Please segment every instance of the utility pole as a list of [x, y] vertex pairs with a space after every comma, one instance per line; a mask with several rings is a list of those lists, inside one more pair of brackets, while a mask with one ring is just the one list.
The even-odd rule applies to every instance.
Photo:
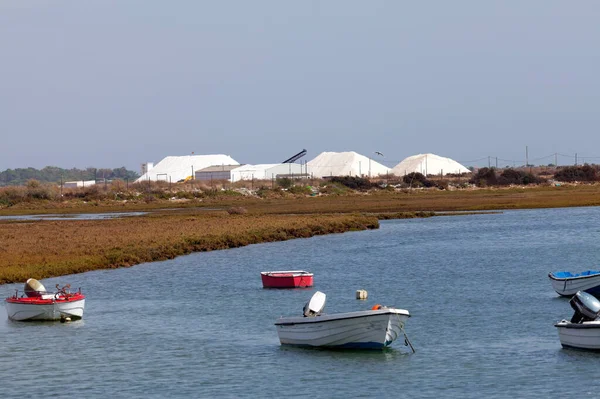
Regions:
[[528, 159], [528, 146], [526, 146], [526, 166], [530, 165], [529, 164]]
[[557, 153], [553, 154], [555, 155], [555, 163], [554, 164], [556, 168], [558, 166], [557, 161]]
[[577, 153], [575, 153], [575, 166], [577, 166]]

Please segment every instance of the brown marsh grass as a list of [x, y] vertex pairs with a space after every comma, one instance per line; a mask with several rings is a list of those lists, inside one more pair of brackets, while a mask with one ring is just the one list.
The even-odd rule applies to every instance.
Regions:
[[285, 240], [293, 238], [363, 229], [378, 228], [378, 219], [432, 216], [432, 212], [467, 211], [588, 206], [600, 206], [600, 184], [586, 185], [569, 185], [445, 191], [437, 190], [423, 190], [381, 191], [324, 196], [284, 196], [264, 199], [240, 196], [211, 197], [176, 200], [126, 201], [61, 202], [57, 205], [44, 201], [25, 203], [21, 206], [1, 210], [0, 214], [41, 213], [74, 213], [147, 210], [150, 214], [143, 217], [107, 220], [68, 221], [0, 222], [0, 284], [22, 281], [29, 277], [43, 278], [106, 268], [122, 267], [152, 261], [166, 259], [193, 252], [237, 247], [254, 243]]
[[23, 281], [30, 277], [38, 279], [99, 269], [121, 267], [147, 262], [167, 259], [197, 251], [205, 251], [238, 247], [254, 243], [277, 241], [354, 230], [373, 229], [378, 227], [378, 218], [359, 215], [309, 215], [303, 216], [273, 215], [267, 216], [230, 214], [226, 212], [196, 214], [189, 212], [182, 214], [154, 214], [146, 216], [107, 220], [4, 222], [0, 223], [0, 284]]

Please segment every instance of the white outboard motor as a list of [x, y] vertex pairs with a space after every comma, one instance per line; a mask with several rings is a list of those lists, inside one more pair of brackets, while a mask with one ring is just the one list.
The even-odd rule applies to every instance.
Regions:
[[26, 282], [24, 286], [24, 291], [28, 298], [29, 297], [39, 297], [43, 294], [47, 292], [44, 286], [38, 280], [31, 278], [29, 278]]
[[572, 298], [570, 301], [571, 306], [575, 312], [572, 317], [571, 323], [579, 323], [596, 320], [600, 314], [600, 301], [590, 294], [583, 291], [578, 291]]
[[303, 311], [304, 317], [311, 317], [318, 316], [322, 311], [325, 305], [326, 299], [326, 295], [318, 290], [311, 298], [310, 301], [305, 304]]

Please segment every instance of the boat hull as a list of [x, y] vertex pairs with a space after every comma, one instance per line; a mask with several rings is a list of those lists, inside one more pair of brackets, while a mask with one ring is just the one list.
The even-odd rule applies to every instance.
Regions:
[[9, 319], [17, 321], [51, 321], [60, 320], [68, 317], [72, 319], [82, 319], [85, 303], [85, 298], [65, 301], [38, 301], [38, 303], [25, 303], [18, 300], [11, 300], [10, 298], [6, 300], [5, 306]]
[[407, 310], [386, 308], [384, 309], [352, 312], [312, 317], [301, 317], [281, 318], [275, 323], [281, 344], [294, 346], [307, 347], [373, 349], [380, 349], [388, 346], [403, 334], [404, 324], [410, 315]]
[[298, 288], [313, 287], [313, 274], [303, 271], [275, 271], [273, 272], [261, 272], [262, 283], [264, 288]]
[[581, 349], [595, 351], [600, 351], [600, 321], [594, 321], [579, 323], [572, 323], [566, 320], [563, 320], [555, 324], [557, 328], [560, 342], [563, 347]]
[[560, 277], [553, 273], [550, 272], [548, 276], [551, 282], [553, 288], [560, 296], [572, 296], [579, 291], [584, 291], [596, 296], [600, 296], [600, 272], [593, 272], [593, 274], [585, 275], [575, 275], [572, 277]]

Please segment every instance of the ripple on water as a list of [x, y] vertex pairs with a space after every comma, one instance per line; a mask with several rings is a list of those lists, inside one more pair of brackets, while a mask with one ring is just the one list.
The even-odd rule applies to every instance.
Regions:
[[[553, 322], [571, 316], [570, 303], [554, 294], [546, 275], [551, 270], [579, 271], [600, 264], [600, 253], [597, 249], [599, 208], [516, 211], [494, 214], [383, 221], [379, 230], [340, 234], [189, 255], [172, 260], [113, 270], [105, 270], [45, 280], [47, 286], [67, 282], [82, 289], [87, 296], [85, 319], [70, 323], [18, 323], [0, 319], [0, 380], [6, 397], [22, 396], [34, 383], [52, 395], [72, 391], [83, 397], [273, 397], [290, 396], [325, 397], [555, 397], [572, 395], [575, 381], [578, 395], [593, 396], [600, 388], [596, 375], [599, 354], [561, 349]], [[375, 302], [407, 309], [413, 314], [405, 328], [417, 352], [412, 355], [400, 340], [384, 351], [331, 351], [280, 347], [273, 322], [280, 315], [300, 315], [303, 306], [316, 289], [328, 294], [326, 312], [369, 309]], [[299, 290], [266, 290], [261, 287], [260, 270], [305, 269], [315, 273], [315, 288]], [[356, 289], [366, 289], [370, 295], [366, 301], [355, 300]], [[21, 285], [0, 286], [0, 293], [6, 297]]]

